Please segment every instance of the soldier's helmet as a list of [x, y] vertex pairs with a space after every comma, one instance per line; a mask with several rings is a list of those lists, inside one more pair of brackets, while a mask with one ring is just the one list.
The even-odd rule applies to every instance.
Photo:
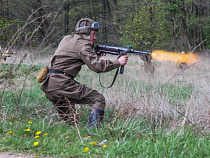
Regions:
[[91, 30], [99, 31], [97, 30], [99, 30], [99, 26], [98, 22], [96, 22], [89, 18], [83, 18], [77, 22], [75, 29], [76, 32], [80, 34], [84, 34], [89, 35]]

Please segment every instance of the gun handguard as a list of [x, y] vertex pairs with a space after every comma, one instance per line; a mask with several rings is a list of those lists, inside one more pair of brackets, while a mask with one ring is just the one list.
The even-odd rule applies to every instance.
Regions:
[[[137, 51], [136, 50], [127, 48], [119, 47], [110, 46], [98, 44], [97, 46], [96, 44], [95, 51], [97, 55], [102, 55], [107, 53], [110, 54], [115, 55], [119, 55], [124, 51], [128, 51], [127, 53], [139, 54], [144, 55], [150, 55], [150, 53], [148, 50], [147, 52]], [[100, 52], [99, 54], [97, 53]]]

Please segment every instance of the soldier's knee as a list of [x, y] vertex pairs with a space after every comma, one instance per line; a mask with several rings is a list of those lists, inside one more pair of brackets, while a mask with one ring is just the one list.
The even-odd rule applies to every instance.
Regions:
[[105, 101], [105, 97], [102, 95], [100, 95], [96, 98], [95, 103], [93, 106], [94, 109], [104, 110], [105, 108], [106, 102]]

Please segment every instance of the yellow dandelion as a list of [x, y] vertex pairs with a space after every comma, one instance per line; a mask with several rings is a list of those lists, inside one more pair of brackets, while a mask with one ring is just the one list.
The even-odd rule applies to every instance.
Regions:
[[91, 142], [90, 144], [93, 146], [97, 145], [96, 144], [96, 142]]
[[40, 137], [41, 136], [35, 136], [36, 139]]
[[108, 146], [104, 145], [102, 146], [105, 148]]
[[89, 148], [87, 147], [85, 147], [84, 152], [88, 152], [89, 150]]
[[41, 134], [41, 131], [37, 131], [36, 134], [37, 135]]
[[32, 121], [28, 121], [29, 124], [32, 124]]
[[29, 129], [24, 130], [28, 132], [31, 130]]
[[10, 134], [14, 133], [12, 131], [8, 131], [9, 135]]
[[44, 137], [48, 135], [46, 132], [43, 136]]
[[34, 142], [33, 145], [36, 146], [40, 143], [37, 142]]

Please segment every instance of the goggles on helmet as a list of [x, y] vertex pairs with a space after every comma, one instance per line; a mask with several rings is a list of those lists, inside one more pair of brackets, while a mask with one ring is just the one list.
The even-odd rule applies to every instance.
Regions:
[[98, 31], [97, 30], [99, 29], [99, 25], [98, 22], [94, 22], [93, 24], [92, 22], [91, 29]]
[[83, 26], [76, 29], [76, 31], [80, 30], [78, 29], [89, 28], [92, 30], [98, 31], [99, 27], [99, 26], [98, 22], [94, 22], [90, 25], [92, 26]]

